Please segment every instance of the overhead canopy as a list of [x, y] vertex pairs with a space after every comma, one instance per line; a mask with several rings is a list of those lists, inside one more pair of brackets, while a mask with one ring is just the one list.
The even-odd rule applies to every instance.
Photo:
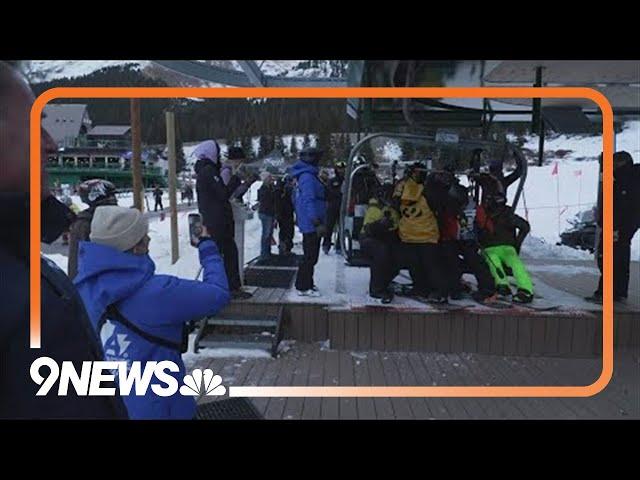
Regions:
[[274, 76], [265, 74], [255, 60], [238, 60], [237, 62], [241, 69], [237, 70], [207, 63], [207, 61], [185, 60], [155, 60], [154, 63], [189, 77], [202, 81], [237, 87], [337, 87], [346, 86], [346, 79], [339, 77], [324, 77], [318, 78], [282, 76]]
[[[484, 77], [485, 84], [489, 86], [532, 86], [536, 80], [536, 69], [541, 66], [542, 81], [543, 86], [570, 86], [594, 88], [604, 94], [610, 102], [616, 113], [640, 114], [640, 61], [584, 61], [562, 60], [512, 60], [498, 62]], [[590, 100], [570, 99], [543, 99], [542, 106], [576, 106], [584, 109], [595, 110], [595, 105]], [[516, 105], [532, 105], [532, 99], [503, 99], [504, 102]]]
[[485, 82], [498, 83], [508, 83], [533, 84], [536, 80], [536, 67], [543, 67], [543, 79], [545, 83], [558, 85], [587, 86], [602, 84], [610, 85], [614, 84], [621, 85], [640, 84], [640, 61], [594, 61], [556, 60], [510, 60], [508, 61], [501, 61], [490, 71], [484, 77]]

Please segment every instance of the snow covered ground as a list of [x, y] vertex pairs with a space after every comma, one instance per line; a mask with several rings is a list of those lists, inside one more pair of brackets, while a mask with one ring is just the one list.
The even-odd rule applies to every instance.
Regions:
[[[560, 239], [559, 234], [571, 226], [569, 222], [577, 213], [594, 207], [597, 197], [598, 175], [598, 164], [597, 159], [602, 149], [602, 140], [600, 136], [568, 136], [562, 135], [545, 142], [545, 151], [556, 152], [564, 150], [571, 153], [562, 154], [563, 158], [553, 157], [549, 159], [550, 163], [542, 166], [529, 166], [523, 196], [520, 201], [517, 210], [520, 215], [527, 217], [531, 225], [531, 236], [543, 241], [542, 243], [532, 238], [523, 246], [523, 253], [527, 256], [535, 258], [549, 258], [588, 259], [592, 257], [589, 253], [555, 245]], [[626, 150], [631, 154], [636, 163], [640, 163], [640, 120], [625, 123], [624, 129], [616, 136], [616, 150]], [[640, 260], [640, 235], [636, 235], [632, 243], [632, 260]], [[531, 136], [525, 144], [525, 148], [537, 149], [537, 136]], [[515, 185], [509, 191], [511, 199], [515, 193]], [[557, 175], [553, 174], [557, 162]]]

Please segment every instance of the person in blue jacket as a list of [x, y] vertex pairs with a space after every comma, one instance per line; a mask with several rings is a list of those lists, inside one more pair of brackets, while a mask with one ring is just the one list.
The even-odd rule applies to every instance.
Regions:
[[318, 178], [319, 170], [318, 165], [322, 155], [322, 151], [315, 148], [306, 148], [300, 152], [299, 159], [290, 169], [290, 175], [296, 179], [297, 183], [293, 198], [298, 228], [303, 235], [303, 259], [299, 266], [296, 282], [296, 288], [300, 296], [320, 296], [319, 292], [313, 281], [314, 267], [318, 260], [321, 240], [326, 232], [325, 222], [326, 214], [326, 196], [325, 187]]
[[[96, 209], [91, 225], [90, 242], [81, 242], [79, 252], [79, 270], [74, 282], [83, 300], [91, 322], [101, 338], [107, 360], [132, 362], [137, 361], [144, 362], [169, 360], [175, 363], [180, 371], [171, 373], [181, 386], [186, 372], [181, 356], [187, 335], [185, 328], [187, 323], [216, 313], [229, 303], [230, 295], [224, 265], [215, 243], [205, 228], [198, 244], [199, 257], [204, 273], [202, 281], [188, 280], [155, 273], [155, 265], [149, 255], [148, 222], [139, 210], [115, 206], [102, 206]], [[146, 394], [139, 396], [132, 394], [122, 396], [131, 419], [190, 419], [195, 417], [196, 407], [194, 397], [183, 396], [178, 392], [170, 397], [160, 397], [148, 388]]]

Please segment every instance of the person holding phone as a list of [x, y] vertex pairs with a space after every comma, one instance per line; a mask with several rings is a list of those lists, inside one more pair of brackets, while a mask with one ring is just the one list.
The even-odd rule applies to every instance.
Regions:
[[235, 232], [233, 213], [230, 202], [232, 196], [241, 185], [240, 180], [233, 175], [226, 185], [221, 175], [220, 147], [215, 140], [208, 140], [197, 146], [193, 153], [198, 159], [194, 166], [196, 174], [196, 188], [199, 212], [202, 216], [203, 224], [207, 227], [223, 258], [226, 273], [232, 297], [236, 299], [245, 299], [252, 297], [250, 293], [242, 290], [241, 285], [238, 251], [234, 236]]
[[[139, 210], [115, 206], [101, 206], [96, 209], [91, 225], [90, 242], [80, 242], [79, 270], [74, 282], [86, 307], [90, 321], [102, 342], [106, 359], [116, 361], [173, 361], [180, 369], [172, 374], [180, 383], [187, 372], [180, 354], [186, 351], [187, 325], [192, 321], [214, 315], [230, 302], [229, 288], [221, 255], [206, 226], [202, 226], [197, 245], [203, 276], [202, 281], [190, 280], [155, 273], [155, 265], [149, 254], [148, 220]], [[159, 397], [150, 388], [144, 396], [130, 395], [123, 398], [131, 419], [190, 419], [195, 417], [196, 403], [194, 399], [177, 393], [169, 397]]]

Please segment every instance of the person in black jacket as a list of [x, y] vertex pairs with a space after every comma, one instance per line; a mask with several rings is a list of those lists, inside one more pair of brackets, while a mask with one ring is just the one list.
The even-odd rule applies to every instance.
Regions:
[[90, 207], [79, 213], [70, 228], [70, 232], [68, 258], [68, 276], [73, 280], [77, 274], [78, 268], [78, 258], [79, 242], [84, 241], [89, 241], [89, 237], [91, 229], [91, 223], [96, 208], [105, 205], [117, 205], [117, 200], [115, 194], [116, 191], [114, 183], [101, 179], [92, 179], [84, 182], [79, 185], [78, 190], [81, 200]]
[[502, 194], [506, 197], [508, 187], [518, 180], [522, 174], [522, 166], [520, 162], [516, 162], [516, 169], [508, 175], [504, 175], [503, 168], [503, 162], [499, 160], [492, 160], [489, 164], [489, 170], [490, 174], [494, 176], [498, 181], [502, 190]]
[[155, 199], [154, 206], [154, 212], [157, 211], [158, 207], [160, 208], [160, 211], [163, 211], [163, 207], [162, 200], [163, 193], [162, 189], [158, 186], [156, 185], [153, 191], [154, 201]]
[[271, 255], [271, 244], [274, 228], [275, 214], [276, 192], [273, 182], [273, 176], [268, 172], [262, 172], [260, 177], [263, 183], [258, 192], [258, 213], [262, 225], [261, 244], [261, 259], [268, 259]]
[[[344, 162], [337, 162], [334, 166], [334, 176], [328, 180], [326, 185], [327, 205], [326, 224], [327, 230], [323, 240], [322, 248], [325, 254], [329, 253], [332, 243], [332, 238], [334, 230], [340, 219], [340, 211], [342, 199], [342, 192], [344, 181], [344, 176], [346, 165]], [[341, 253], [341, 247], [340, 228], [338, 224], [338, 232], [335, 247], [336, 253]]]
[[[613, 194], [614, 206], [613, 225], [614, 231], [613, 260], [614, 282], [613, 289], [614, 301], [623, 302], [628, 298], [630, 254], [631, 242], [635, 234], [640, 227], [640, 164], [634, 164], [631, 155], [624, 150], [613, 154], [614, 166], [614, 181]], [[601, 272], [598, 287], [594, 294], [586, 299], [598, 303], [602, 303], [602, 294], [603, 242], [601, 237], [598, 246], [598, 266]], [[602, 198], [598, 200], [597, 223], [602, 230], [603, 223]], [[602, 169], [602, 155], [600, 161]]]
[[[29, 301], [29, 119], [34, 97], [26, 81], [16, 72], [0, 61], [0, 131], [4, 140], [0, 153], [0, 208], [0, 331], [0, 418], [26, 418], [127, 419], [127, 413], [120, 396], [78, 396], [74, 388], [70, 388], [66, 396], [58, 396], [56, 385], [45, 396], [35, 396], [40, 387], [31, 379], [30, 366], [38, 357], [51, 357], [59, 366], [64, 361], [71, 361], [80, 373], [82, 362], [104, 360], [102, 348], [89, 321], [83, 304], [69, 278], [56, 265], [44, 258], [41, 262], [41, 349], [30, 349]], [[42, 239], [47, 243], [53, 242], [69, 225], [71, 216], [68, 208], [52, 196], [47, 186], [46, 171], [42, 168]], [[42, 166], [46, 164], [48, 154], [57, 151], [57, 145], [46, 132], [42, 129]]]
[[198, 159], [194, 167], [196, 175], [196, 190], [198, 198], [198, 207], [204, 224], [217, 245], [219, 251], [223, 257], [227, 277], [232, 298], [249, 298], [251, 294], [241, 289], [241, 284], [238, 260], [238, 252], [234, 236], [234, 220], [231, 205], [229, 201], [232, 195], [241, 184], [241, 180], [236, 176], [232, 176], [228, 184], [224, 183], [220, 175], [221, 162], [219, 145], [213, 140], [208, 140], [196, 148]]
[[294, 210], [292, 196], [293, 189], [292, 178], [287, 175], [276, 183], [276, 221], [278, 225], [278, 241], [279, 239], [278, 249], [280, 255], [290, 255], [293, 247], [294, 227]]

